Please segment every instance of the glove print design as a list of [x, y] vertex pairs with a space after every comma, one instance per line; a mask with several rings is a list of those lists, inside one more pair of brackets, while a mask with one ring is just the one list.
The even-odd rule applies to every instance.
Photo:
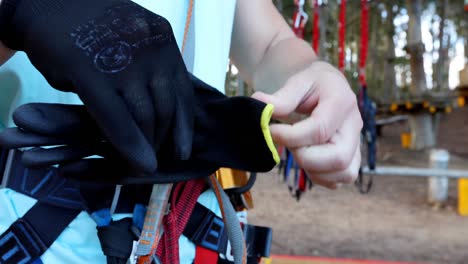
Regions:
[[117, 73], [125, 69], [132, 61], [133, 55], [137, 50], [154, 45], [166, 43], [173, 41], [171, 26], [166, 19], [134, 4], [126, 3], [112, 7], [102, 16], [92, 20], [83, 25], [81, 25], [73, 32], [69, 35], [74, 39], [75, 46], [82, 50], [92, 61], [96, 69], [104, 73]]

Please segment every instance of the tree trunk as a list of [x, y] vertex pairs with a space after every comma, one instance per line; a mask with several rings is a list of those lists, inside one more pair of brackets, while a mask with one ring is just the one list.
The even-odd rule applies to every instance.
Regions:
[[396, 84], [395, 59], [396, 59], [394, 38], [395, 34], [395, 27], [394, 22], [395, 14], [393, 10], [393, 3], [387, 3], [386, 6], [388, 17], [386, 24], [387, 24], [386, 36], [387, 48], [385, 64], [384, 71], [384, 83], [386, 88], [385, 91], [385, 101], [399, 100], [400, 96], [399, 94], [399, 90]]
[[449, 43], [446, 44], [445, 37], [445, 24], [447, 12], [446, 11], [446, 7], [448, 4], [448, 0], [443, 0], [440, 7], [440, 15], [441, 19], [439, 24], [438, 43], [439, 41], [438, 55], [438, 59], [436, 65], [434, 69], [434, 75], [433, 73], [434, 78], [433, 82], [434, 84], [434, 88], [439, 91], [445, 88], [448, 88], [448, 77], [446, 81], [445, 75], [446, 77], [445, 70], [446, 70], [445, 65], [447, 64], [448, 56], [448, 49]]
[[[407, 0], [408, 12], [409, 18], [407, 51], [410, 55], [411, 79], [410, 93], [413, 96], [419, 97], [427, 90], [426, 77], [424, 69], [423, 54], [425, 49], [422, 41], [421, 24], [422, 4], [422, 0]], [[435, 146], [435, 136], [431, 116], [427, 113], [422, 113], [420, 114], [411, 115], [409, 121], [412, 137], [411, 148], [419, 150], [430, 147]]]
[[328, 47], [326, 46], [327, 42], [328, 18], [328, 12], [330, 12], [327, 8], [327, 4], [322, 3], [319, 7], [319, 14], [320, 12], [319, 21], [320, 34], [319, 39], [319, 48], [318, 53], [317, 55], [322, 59], [326, 61], [329, 61], [328, 51]]

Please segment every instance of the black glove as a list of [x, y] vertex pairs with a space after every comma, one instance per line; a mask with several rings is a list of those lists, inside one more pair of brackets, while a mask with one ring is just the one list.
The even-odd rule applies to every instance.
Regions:
[[52, 87], [64, 91], [76, 92], [84, 103], [89, 112], [109, 141], [123, 157], [122, 162], [128, 162], [138, 170], [148, 173], [155, 172], [157, 165], [156, 157], [163, 153], [176, 159], [185, 160], [190, 156], [193, 137], [193, 88], [168, 21], [161, 17], [128, 0], [3, 0], [0, 6], [0, 40], [11, 49], [25, 51], [32, 63], [45, 77]]
[[[251, 171], [267, 171], [272, 169], [279, 159], [269, 133], [268, 127], [272, 111], [272, 106], [247, 97], [237, 97], [229, 98], [192, 76], [196, 97], [194, 112], [195, 118], [193, 150], [190, 158], [185, 161], [177, 160], [161, 155], [158, 170], [154, 173], [145, 177], [135, 177], [121, 161], [120, 156], [99, 132], [98, 128], [83, 106], [36, 103], [24, 105], [16, 110], [13, 117], [19, 128], [10, 128], [0, 134], [0, 144], [9, 148], [28, 147], [61, 146], [47, 149], [36, 148], [23, 152], [23, 162], [30, 167], [41, 167], [59, 164], [59, 173], [64, 176], [90, 181], [126, 184], [159, 183], [174, 182], [208, 176], [220, 167], [227, 167]], [[104, 158], [84, 158], [92, 155], [98, 155]]]

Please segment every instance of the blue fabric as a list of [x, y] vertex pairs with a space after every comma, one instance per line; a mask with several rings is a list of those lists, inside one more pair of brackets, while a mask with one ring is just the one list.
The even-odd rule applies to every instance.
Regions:
[[112, 219], [111, 213], [109, 208], [106, 208], [99, 210], [92, 213], [91, 216], [92, 218], [96, 223], [98, 227], [107, 226], [111, 223]]
[[377, 134], [376, 123], [375, 119], [377, 110], [375, 104], [369, 96], [367, 91], [367, 87], [362, 87], [359, 94], [360, 100], [359, 104], [360, 108], [361, 115], [363, 120], [363, 127], [361, 131], [367, 145], [367, 161], [368, 165], [371, 170], [375, 169], [376, 165], [376, 146]]
[[133, 213], [133, 225], [136, 227], [140, 230], [142, 230], [143, 229], [144, 221], [147, 209], [145, 208], [147, 207], [141, 204], [136, 204]]

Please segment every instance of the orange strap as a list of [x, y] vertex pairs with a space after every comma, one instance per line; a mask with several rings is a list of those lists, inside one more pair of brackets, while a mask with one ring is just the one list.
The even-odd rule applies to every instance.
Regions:
[[193, 10], [194, 0], [190, 0], [188, 9], [187, 14], [185, 26], [184, 33], [183, 41], [182, 46], [182, 54], [185, 50], [185, 47], [189, 30], [193, 13]]

